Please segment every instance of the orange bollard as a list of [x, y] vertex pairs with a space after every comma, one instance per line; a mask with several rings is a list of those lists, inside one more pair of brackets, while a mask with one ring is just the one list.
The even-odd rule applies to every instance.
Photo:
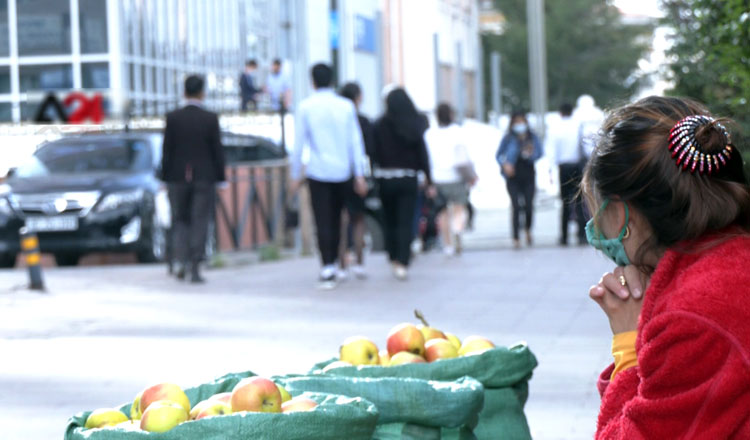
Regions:
[[41, 270], [41, 261], [38, 237], [35, 233], [29, 232], [27, 228], [24, 227], [19, 230], [21, 247], [29, 272], [30, 282], [29, 289], [43, 291], [45, 290]]

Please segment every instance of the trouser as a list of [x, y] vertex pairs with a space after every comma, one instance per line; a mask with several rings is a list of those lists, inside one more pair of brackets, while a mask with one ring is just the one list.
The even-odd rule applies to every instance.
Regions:
[[197, 265], [204, 257], [209, 222], [215, 211], [215, 191], [214, 184], [209, 182], [193, 182], [189, 183], [171, 183], [168, 188], [172, 215], [172, 243], [175, 260], [183, 264]]
[[535, 173], [528, 175], [518, 174], [512, 178], [508, 178], [506, 182], [512, 205], [512, 223], [513, 239], [518, 240], [520, 236], [519, 230], [521, 209], [523, 209], [525, 220], [525, 229], [530, 230], [532, 225], [533, 217], [533, 201], [535, 193]]
[[410, 247], [413, 236], [413, 226], [418, 186], [416, 177], [402, 177], [404, 178], [379, 179], [379, 189], [383, 212], [385, 245], [390, 261], [399, 263], [405, 266], [409, 264], [411, 251]]
[[585, 241], [585, 224], [587, 220], [584, 212], [582, 199], [580, 195], [580, 186], [582, 179], [582, 168], [580, 164], [573, 163], [559, 165], [560, 187], [560, 191], [563, 204], [561, 223], [561, 241], [567, 244], [568, 236], [568, 224], [572, 213], [575, 213], [576, 220], [578, 227], [578, 238], [579, 242]]
[[316, 226], [318, 244], [323, 266], [331, 265], [335, 263], [338, 255], [341, 232], [341, 217], [344, 204], [353, 184], [352, 180], [341, 182], [324, 182], [307, 178]]

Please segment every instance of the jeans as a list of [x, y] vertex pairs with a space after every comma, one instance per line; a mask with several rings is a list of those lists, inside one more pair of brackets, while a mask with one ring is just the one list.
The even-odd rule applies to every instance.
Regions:
[[563, 164], [559, 165], [560, 188], [563, 205], [561, 221], [561, 243], [567, 243], [568, 239], [568, 224], [572, 213], [575, 212], [576, 220], [578, 227], [578, 239], [579, 243], [586, 243], [585, 226], [587, 219], [584, 212], [582, 199], [579, 193], [582, 176], [582, 165], [575, 163]]
[[318, 244], [323, 266], [334, 265], [338, 257], [341, 232], [341, 216], [347, 196], [351, 193], [353, 184], [352, 180], [341, 182], [323, 182], [308, 178], [307, 181], [310, 192], [312, 207], [316, 225]]
[[409, 265], [411, 254], [410, 246], [414, 236], [413, 227], [418, 185], [416, 177], [405, 177], [401, 178], [379, 179], [380, 198], [382, 202], [384, 226], [385, 245], [390, 261], [399, 263], [405, 266]]
[[514, 240], [519, 240], [520, 234], [519, 232], [521, 211], [523, 208], [525, 220], [525, 229], [530, 230], [533, 222], [533, 201], [535, 193], [535, 174], [518, 174], [512, 178], [506, 179], [508, 193], [509, 193], [512, 205], [512, 227]]
[[192, 182], [188, 183], [170, 183], [168, 187], [172, 216], [172, 225], [174, 258], [178, 263], [197, 265], [204, 257], [209, 222], [215, 211], [215, 191], [214, 184], [210, 182]]

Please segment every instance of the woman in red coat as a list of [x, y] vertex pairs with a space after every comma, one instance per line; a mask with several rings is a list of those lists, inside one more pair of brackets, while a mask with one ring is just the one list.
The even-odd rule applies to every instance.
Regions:
[[602, 398], [596, 439], [750, 439], [750, 190], [740, 154], [723, 124], [711, 117], [706, 109], [695, 102], [674, 98], [650, 97], [614, 111], [603, 126], [602, 135], [584, 176], [583, 191], [595, 216], [587, 226], [588, 242], [614, 260], [618, 267], [591, 288], [590, 295], [606, 313], [612, 329], [614, 363], [603, 372], [598, 383]]

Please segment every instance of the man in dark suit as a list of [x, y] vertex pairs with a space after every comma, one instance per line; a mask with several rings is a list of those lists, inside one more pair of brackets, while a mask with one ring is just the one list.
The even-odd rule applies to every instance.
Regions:
[[248, 110], [248, 104], [252, 110], [257, 109], [257, 96], [260, 91], [256, 84], [254, 73], [257, 69], [257, 63], [253, 58], [245, 63], [245, 71], [240, 76], [239, 82], [241, 94], [241, 109], [243, 112]]
[[214, 213], [215, 183], [225, 181], [224, 166], [225, 162], [223, 148], [221, 144], [218, 115], [203, 109], [204, 87], [205, 82], [202, 77], [193, 75], [188, 77], [185, 82], [185, 95], [187, 102], [185, 106], [168, 114], [164, 134], [162, 164], [162, 180], [168, 184], [172, 215], [174, 252], [177, 262], [181, 264], [177, 274], [178, 279], [184, 279], [188, 268], [191, 275], [191, 282], [198, 283], [204, 282], [199, 272], [199, 264], [204, 257], [205, 246], [210, 218]]

